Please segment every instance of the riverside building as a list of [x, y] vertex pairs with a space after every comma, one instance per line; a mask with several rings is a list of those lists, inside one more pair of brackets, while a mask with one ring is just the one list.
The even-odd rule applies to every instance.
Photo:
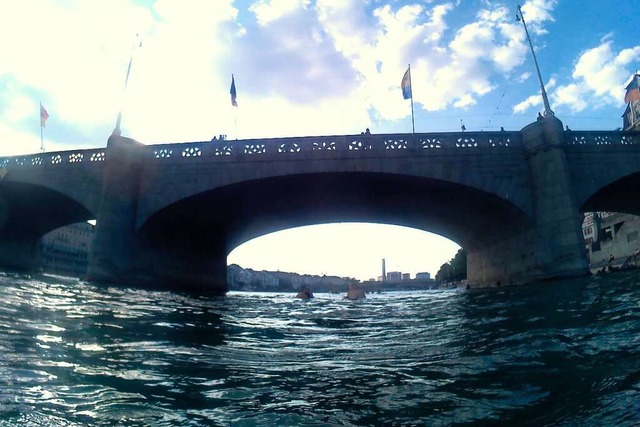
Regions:
[[95, 226], [86, 222], [82, 222], [59, 228], [45, 235], [41, 240], [41, 267], [44, 272], [65, 276], [76, 277], [84, 277], [86, 273], [88, 264], [88, 258], [93, 238]]

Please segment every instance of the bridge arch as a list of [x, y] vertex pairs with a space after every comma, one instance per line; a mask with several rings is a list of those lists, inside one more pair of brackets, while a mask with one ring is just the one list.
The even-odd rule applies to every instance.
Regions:
[[4, 266], [22, 269], [31, 269], [37, 261], [37, 243], [44, 234], [62, 226], [96, 218], [95, 214], [86, 207], [69, 196], [47, 187], [30, 183], [10, 181], [0, 181], [0, 261]]
[[521, 208], [508, 200], [478, 189], [445, 181], [408, 175], [361, 172], [336, 172], [289, 175], [242, 182], [206, 191], [179, 201], [155, 213], [138, 230], [138, 239], [145, 252], [152, 253], [155, 260], [154, 269], [159, 267], [158, 259], [164, 259], [163, 264], [183, 265], [197, 263], [226, 262], [227, 255], [235, 248], [254, 238], [274, 232], [301, 226], [338, 222], [363, 222], [400, 225], [435, 233], [451, 240], [470, 251], [479, 250], [489, 241], [500, 240], [512, 233], [517, 233], [532, 226], [532, 220]]
[[640, 215], [640, 199], [637, 194], [640, 194], [640, 172], [635, 172], [617, 179], [594, 192], [594, 193], [583, 202], [580, 208], [581, 212], [616, 212]]
[[[260, 160], [254, 157], [231, 159], [224, 158], [214, 161], [191, 157], [161, 158], [149, 162], [140, 178], [141, 199], [136, 212], [136, 228], [141, 228], [153, 216], [167, 208], [209, 192], [247, 183], [280, 179], [284, 182], [291, 182], [288, 177], [308, 176], [316, 174], [330, 177], [345, 173], [359, 173], [392, 177], [397, 182], [403, 175], [407, 181], [417, 178], [445, 182], [491, 194], [506, 200], [533, 216], [533, 206], [530, 192], [526, 190], [530, 184], [530, 177], [526, 168], [522, 168], [523, 156], [522, 152], [513, 148], [498, 147], [478, 155], [478, 151], [466, 148], [443, 148], [435, 150], [389, 152], [372, 150], [364, 152], [340, 152], [336, 155], [319, 154], [315, 152], [294, 154], [299, 157], [288, 158], [284, 155]], [[210, 147], [203, 146], [201, 153]]]

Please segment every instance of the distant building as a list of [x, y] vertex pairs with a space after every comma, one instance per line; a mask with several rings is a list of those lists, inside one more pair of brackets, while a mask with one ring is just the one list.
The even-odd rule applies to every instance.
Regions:
[[613, 265], [619, 267], [632, 262], [634, 267], [639, 260], [632, 259], [636, 251], [640, 248], [640, 217], [623, 213], [597, 212], [595, 213], [585, 213], [582, 227], [585, 247], [592, 270], [598, 270], [609, 263], [610, 255], [614, 256]]
[[406, 281], [411, 280], [410, 273], [402, 273], [401, 278], [401, 280]]
[[386, 278], [387, 281], [400, 281], [402, 278], [402, 273], [397, 271], [393, 271], [395, 272], [388, 272]]
[[230, 290], [255, 291], [269, 291], [286, 290], [293, 291], [299, 286], [291, 280], [292, 275], [288, 273], [257, 271], [250, 269], [244, 269], [234, 264], [227, 267], [227, 279]]
[[430, 274], [429, 272], [420, 272], [415, 274], [417, 275], [415, 276], [416, 280], [425, 280], [423, 279], [429, 280], [431, 279]]
[[640, 102], [638, 102], [634, 104], [628, 104], [624, 114], [623, 115], [623, 131], [640, 131]]
[[623, 115], [623, 130], [628, 131], [640, 131], [640, 99], [638, 85], [640, 82], [640, 75], [634, 74], [630, 82], [626, 87], [625, 102], [627, 102], [627, 106]]
[[82, 277], [86, 274], [88, 263], [88, 259], [93, 239], [94, 231], [95, 226], [86, 222], [82, 222], [59, 228], [43, 236], [40, 243], [41, 247], [41, 267], [44, 272], [66, 276], [77, 277]]

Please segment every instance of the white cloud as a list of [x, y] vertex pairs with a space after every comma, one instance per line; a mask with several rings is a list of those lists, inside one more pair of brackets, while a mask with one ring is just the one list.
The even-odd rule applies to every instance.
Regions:
[[450, 43], [449, 47], [451, 48], [452, 54], [459, 58], [476, 59], [480, 57], [484, 58], [487, 52], [489, 52], [493, 46], [493, 30], [484, 22], [477, 22], [464, 26], [457, 34], [454, 40]]
[[[3, 141], [2, 154], [8, 156], [27, 153], [34, 153], [38, 151], [40, 147], [40, 137], [26, 130], [21, 130], [5, 122], [4, 119], [0, 123], [0, 140]], [[39, 120], [37, 125], [39, 130]]]
[[[475, 105], [478, 98], [496, 88], [491, 79], [496, 72], [507, 73], [524, 61], [526, 51], [523, 46], [523, 38], [516, 30], [516, 26], [510, 22], [508, 10], [502, 7], [479, 11], [477, 21], [463, 26], [459, 29], [445, 51], [441, 52], [439, 60], [441, 64], [432, 74], [435, 78], [427, 91], [429, 98], [424, 104], [425, 108], [432, 111], [446, 108], [451, 102], [455, 107]], [[458, 94], [457, 98], [451, 99], [451, 93]]]
[[515, 68], [523, 64], [526, 58], [527, 52], [527, 48], [525, 42], [525, 37], [521, 28], [516, 23], [510, 22], [511, 14], [510, 16], [508, 9], [501, 9], [501, 19], [497, 21], [496, 26], [500, 33], [504, 42], [493, 47], [491, 55], [493, 60], [496, 64], [498, 70], [504, 73], [509, 73]]
[[541, 95], [532, 95], [523, 101], [517, 104], [513, 108], [513, 113], [522, 113], [528, 110], [533, 107], [536, 107], [542, 105], [542, 99]]
[[547, 90], [552, 89], [557, 86], [557, 80], [555, 76], [552, 76], [545, 84], [546, 91]]
[[35, 124], [40, 124], [40, 118], [39, 105], [34, 102], [29, 96], [19, 93], [13, 93], [11, 90], [6, 92], [6, 104], [1, 116], [4, 123], [14, 123], [25, 122], [30, 120]]
[[624, 88], [622, 84], [632, 71], [629, 66], [640, 60], [640, 46], [624, 49], [619, 52], [615, 52], [612, 40], [606, 37], [600, 45], [582, 52], [575, 64], [572, 75], [574, 81], [566, 85], [558, 87], [553, 94], [554, 105], [566, 105], [573, 111], [581, 111], [589, 105], [593, 107], [608, 105], [622, 105], [624, 97]]
[[536, 34], [544, 34], [547, 32], [544, 28], [542, 24], [548, 21], [554, 21], [552, 14], [552, 12], [559, 0], [527, 0], [522, 6], [522, 12], [529, 31]]
[[570, 106], [573, 111], [583, 111], [588, 105], [588, 104], [583, 96], [583, 90], [581, 86], [577, 84], [569, 84], [558, 88], [554, 93], [554, 105], [560, 105], [565, 104]]
[[393, 120], [405, 117], [408, 113], [399, 94], [399, 82], [407, 63], [411, 63], [414, 101], [428, 111], [440, 110], [452, 105], [466, 107], [477, 103], [477, 99], [494, 89], [495, 85], [490, 80], [493, 73], [498, 72], [508, 73], [524, 61], [526, 53], [522, 32], [512, 21], [512, 16], [505, 7], [488, 8], [480, 11], [476, 21], [463, 26], [451, 35], [446, 35], [449, 30], [446, 18], [456, 7], [451, 2], [427, 8], [423, 5], [411, 4], [394, 9], [391, 4], [373, 10], [373, 17], [377, 19], [377, 28], [370, 23], [359, 26], [360, 22], [367, 22], [359, 2], [319, 1], [320, 21], [338, 49], [362, 77], [361, 83], [367, 103], [383, 118]]
[[[2, 141], [2, 156], [10, 156], [33, 153], [39, 152], [43, 142], [46, 152], [69, 150], [70, 149], [96, 148], [95, 142], [76, 143], [71, 147], [67, 144], [51, 140], [48, 136], [47, 130], [45, 128], [43, 140], [41, 140], [39, 115], [31, 114], [32, 118], [30, 127], [18, 128], [9, 123], [4, 121], [4, 116], [0, 123], [0, 141]], [[37, 129], [37, 134], [32, 131], [32, 129]]]
[[517, 83], [518, 82], [521, 83], [529, 79], [532, 75], [533, 74], [529, 72], [525, 72], [521, 74], [516, 78]]
[[458, 108], [463, 108], [478, 104], [477, 103], [476, 101], [471, 95], [467, 94], [459, 99], [455, 104], [454, 102], [454, 106]]
[[261, 25], [265, 25], [277, 19], [301, 6], [306, 2], [302, 0], [273, 0], [269, 1], [261, 0], [252, 4], [248, 9], [255, 14], [259, 24]]
[[[543, 106], [542, 94], [540, 94], [530, 96], [523, 101], [517, 104], [513, 108], [513, 113], [522, 113], [534, 107]], [[545, 84], [545, 91], [548, 95], [549, 89], [553, 88], [557, 85], [557, 81], [554, 76], [548, 80]], [[539, 88], [539, 84], [537, 87]]]

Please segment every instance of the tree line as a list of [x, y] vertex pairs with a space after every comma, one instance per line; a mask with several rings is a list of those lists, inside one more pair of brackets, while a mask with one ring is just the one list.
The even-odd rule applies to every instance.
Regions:
[[442, 265], [436, 275], [436, 280], [440, 283], [461, 281], [467, 278], [467, 255], [465, 250], [461, 248], [450, 261]]

